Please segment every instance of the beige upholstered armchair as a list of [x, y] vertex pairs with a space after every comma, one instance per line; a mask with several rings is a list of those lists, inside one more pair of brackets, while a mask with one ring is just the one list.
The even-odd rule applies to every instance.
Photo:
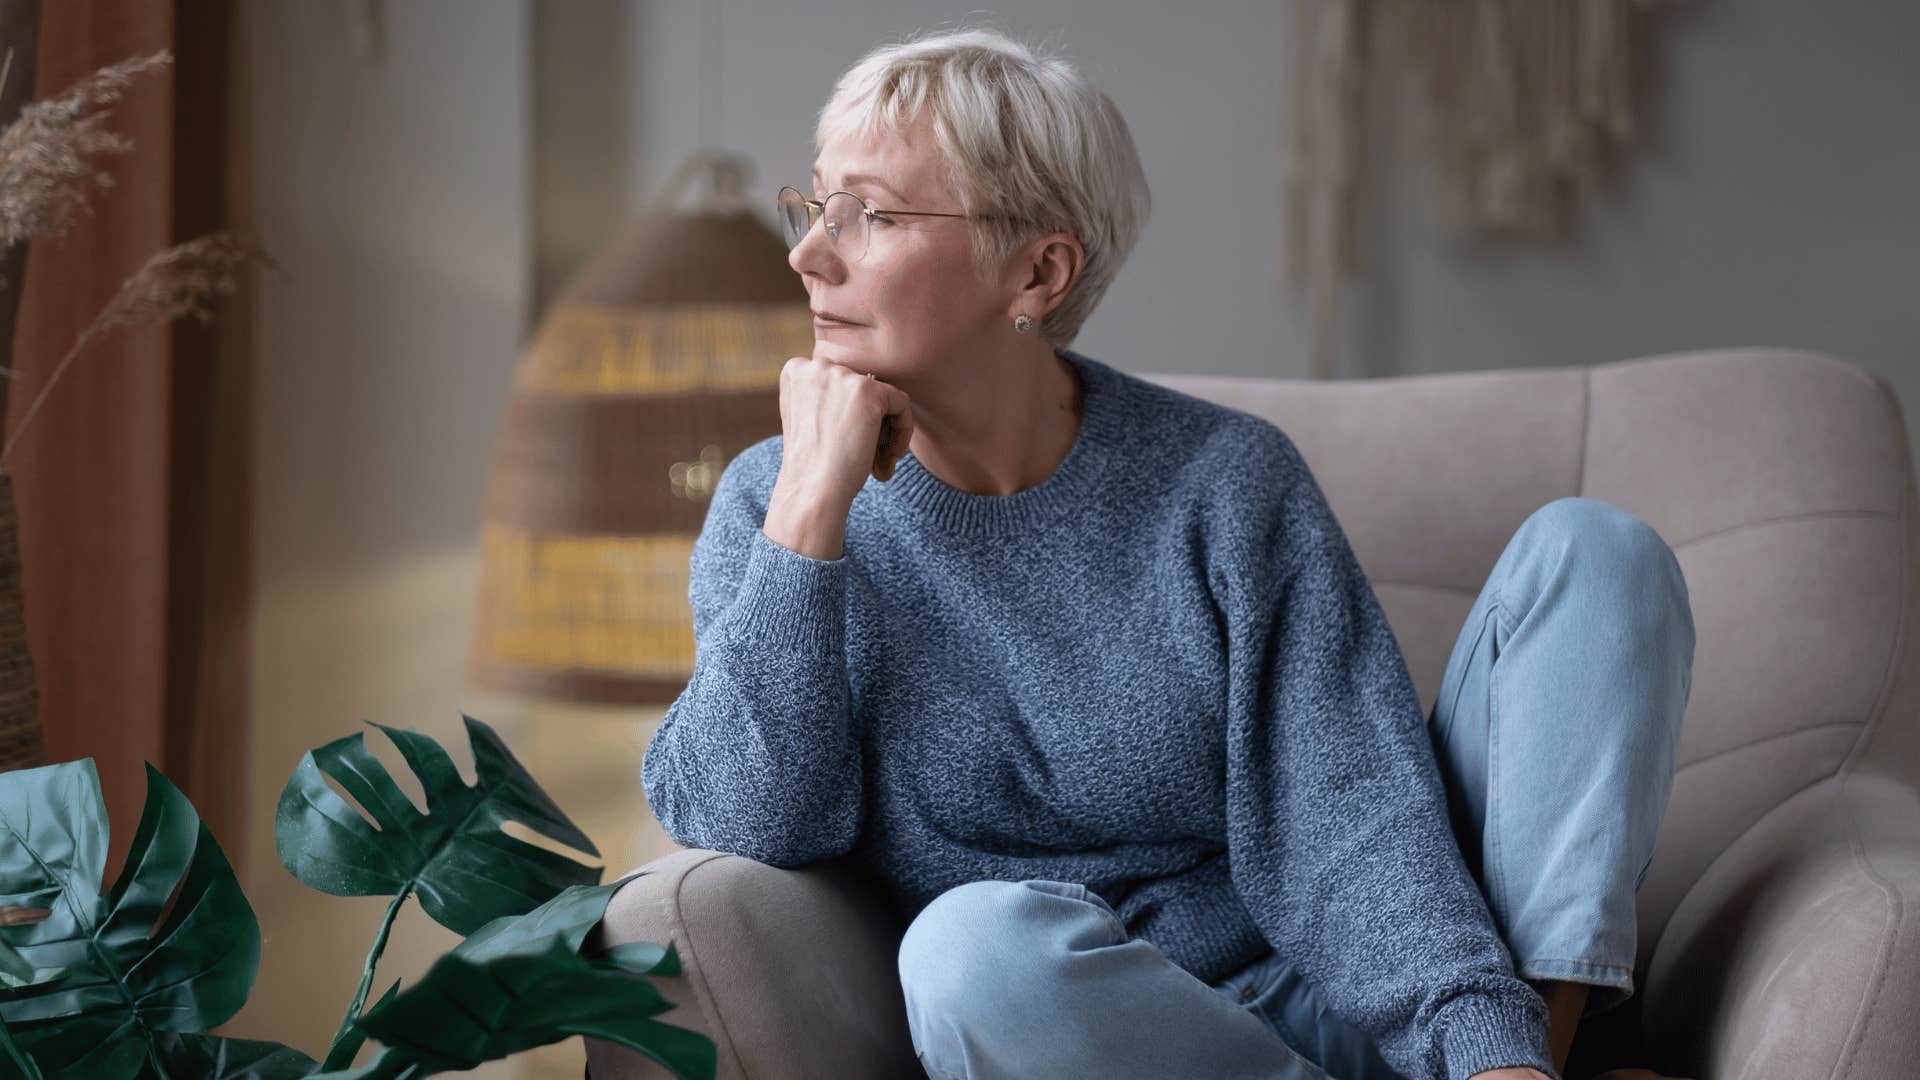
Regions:
[[[1777, 350], [1725, 350], [1576, 367], [1342, 381], [1151, 375], [1154, 381], [1269, 418], [1292, 436], [1318, 477], [1390, 616], [1423, 701], [1431, 706], [1454, 636], [1505, 541], [1529, 512], [1559, 496], [1581, 494], [1617, 504], [1651, 523], [1676, 551], [1689, 583], [1698, 636], [1692, 692], [1670, 806], [1639, 901], [1638, 994], [1624, 1006], [1584, 1022], [1566, 1073], [1575, 1080], [1605, 1066], [1636, 1063], [1699, 1078], [1892, 1080], [1920, 1076], [1920, 658], [1917, 499], [1906, 430], [1887, 383], [1834, 358]], [[651, 863], [615, 897], [603, 928], [607, 938], [675, 943], [685, 975], [659, 983], [678, 1008], [660, 1018], [713, 1036], [724, 1080], [817, 1077], [856, 1080], [921, 1076], [908, 1038], [894, 955], [902, 928], [877, 907], [852, 870], [832, 863], [788, 871], [713, 852], [687, 849]], [[598, 1043], [588, 1048], [595, 1080], [666, 1076], [649, 1059]]]

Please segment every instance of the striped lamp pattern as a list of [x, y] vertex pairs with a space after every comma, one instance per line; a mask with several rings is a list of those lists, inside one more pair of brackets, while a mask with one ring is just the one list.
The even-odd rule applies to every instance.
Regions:
[[745, 210], [646, 217], [593, 260], [562, 291], [522, 354], [491, 464], [481, 539], [482, 569], [472, 653], [472, 675], [481, 686], [536, 697], [615, 704], [664, 704], [677, 697], [691, 675], [694, 647], [687, 596], [688, 560], [712, 490], [728, 460], [751, 444], [780, 431], [777, 378], [787, 357], [812, 353], [813, 337], [806, 291], [789, 267], [781, 239]]

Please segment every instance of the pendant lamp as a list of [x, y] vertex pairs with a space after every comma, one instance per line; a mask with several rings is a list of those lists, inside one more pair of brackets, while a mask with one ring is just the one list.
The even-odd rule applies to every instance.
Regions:
[[658, 200], [562, 288], [519, 360], [490, 466], [481, 536], [483, 564], [471, 659], [474, 682], [509, 694], [599, 704], [669, 704], [691, 676], [694, 648], [688, 594], [688, 562], [715, 484], [729, 459], [780, 429], [777, 378], [787, 357], [811, 353], [813, 333], [805, 289], [788, 265], [786, 244], [746, 206], [747, 163], [729, 155], [701, 151], [665, 187], [669, 199], [691, 175], [705, 175], [710, 194], [692, 211], [676, 211]]

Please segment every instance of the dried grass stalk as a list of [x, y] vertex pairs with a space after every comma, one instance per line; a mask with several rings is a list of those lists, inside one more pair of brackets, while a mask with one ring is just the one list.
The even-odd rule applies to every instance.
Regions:
[[77, 212], [86, 208], [91, 189], [112, 187], [112, 176], [91, 161], [97, 155], [128, 152], [133, 142], [107, 129], [105, 107], [119, 100], [127, 86], [138, 76], [172, 62], [172, 55], [164, 50], [149, 56], [131, 59], [96, 71], [56, 98], [28, 104], [0, 136], [0, 250], [34, 236], [58, 236], [64, 232]]
[[69, 366], [90, 345], [117, 330], [167, 322], [188, 314], [205, 324], [213, 318], [208, 302], [217, 294], [232, 294], [237, 288], [237, 270], [254, 263], [277, 268], [276, 264], [249, 234], [216, 232], [162, 250], [123, 282], [119, 290], [75, 341], [49, 377], [0, 449], [0, 470], [4, 470], [9, 455]]

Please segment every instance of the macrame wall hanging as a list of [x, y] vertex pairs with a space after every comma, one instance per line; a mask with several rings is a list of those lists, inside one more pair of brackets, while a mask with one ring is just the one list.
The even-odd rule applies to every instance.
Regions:
[[1428, 167], [1448, 224], [1474, 233], [1515, 235], [1552, 241], [1562, 236], [1570, 208], [1606, 176], [1614, 157], [1637, 139], [1636, 112], [1652, 24], [1665, 0], [1292, 0], [1286, 33], [1288, 92], [1285, 179], [1288, 284], [1307, 301], [1312, 324], [1313, 376], [1326, 379], [1335, 373], [1344, 290], [1356, 271], [1357, 195], [1369, 165], [1365, 148], [1370, 117], [1404, 101], [1423, 140]]

